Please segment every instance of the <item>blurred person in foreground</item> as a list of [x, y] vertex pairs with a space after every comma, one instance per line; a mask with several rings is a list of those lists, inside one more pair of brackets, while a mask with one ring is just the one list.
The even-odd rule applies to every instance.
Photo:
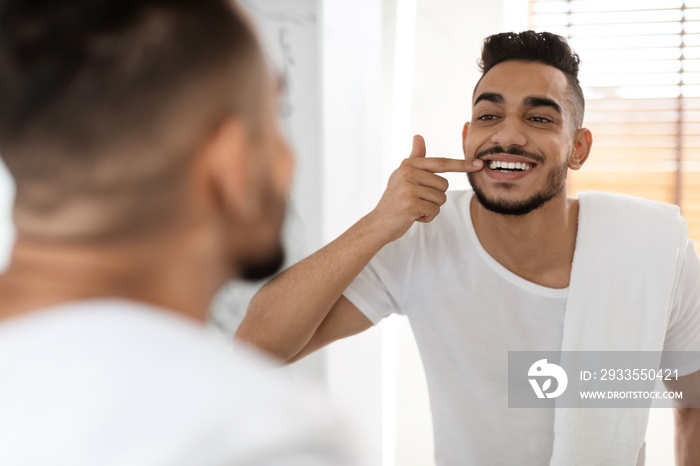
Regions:
[[4, 465], [199, 465], [333, 465], [350, 464], [335, 419], [323, 404], [277, 380], [267, 359], [244, 347], [227, 343], [205, 325], [210, 302], [217, 289], [232, 277], [261, 278], [275, 272], [283, 260], [280, 236], [293, 159], [276, 121], [277, 82], [267, 68], [252, 27], [236, 5], [225, 0], [60, 1], [4, 0], [0, 2], [0, 152], [17, 185], [14, 213], [17, 235], [9, 267], [0, 277], [0, 463]]
[[[509, 351], [567, 351], [578, 354], [588, 351], [676, 351], [695, 359], [669, 358], [665, 367], [676, 367], [679, 378], [665, 382], [669, 390], [683, 391], [683, 400], [675, 400], [677, 464], [700, 464], [700, 402], [700, 357], [700, 321], [700, 263], [678, 207], [610, 193], [587, 193], [571, 199], [566, 193], [567, 171], [580, 169], [589, 157], [593, 137], [583, 125], [585, 100], [578, 79], [579, 59], [561, 35], [529, 31], [496, 34], [484, 40], [480, 77], [473, 91], [472, 116], [461, 132], [464, 159], [427, 158], [424, 139], [415, 136], [413, 152], [392, 175], [377, 207], [331, 244], [275, 277], [256, 295], [236, 336], [290, 363], [334, 341], [364, 331], [391, 314], [406, 314], [413, 330], [427, 376], [434, 429], [436, 463], [440, 466], [487, 465], [643, 465], [644, 441], [649, 409], [522, 409], [509, 407]], [[466, 172], [472, 190], [446, 192], [449, 185], [439, 172]]]

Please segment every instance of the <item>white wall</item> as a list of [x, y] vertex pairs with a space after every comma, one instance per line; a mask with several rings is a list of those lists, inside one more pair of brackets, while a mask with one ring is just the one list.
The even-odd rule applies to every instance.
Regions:
[[[322, 151], [324, 159], [322, 178], [323, 194], [323, 237], [326, 242], [331, 241], [371, 209], [379, 198], [384, 184], [381, 170], [384, 155], [381, 148], [386, 145], [382, 137], [386, 129], [386, 121], [382, 104], [386, 96], [384, 86], [385, 82], [384, 60], [385, 46], [383, 28], [384, 13], [383, 3], [375, 0], [358, 0], [351, 2], [324, 0], [322, 4], [322, 83], [323, 140]], [[328, 387], [335, 401], [344, 407], [362, 429], [367, 447], [362, 464], [377, 466], [382, 464], [383, 449], [382, 442], [383, 434], [381, 392], [381, 335], [378, 329], [371, 329], [361, 335], [331, 345], [327, 351]]]

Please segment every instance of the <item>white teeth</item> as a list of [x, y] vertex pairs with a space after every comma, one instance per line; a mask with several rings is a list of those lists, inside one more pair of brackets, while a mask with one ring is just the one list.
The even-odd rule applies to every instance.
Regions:
[[514, 169], [525, 171], [531, 170], [533, 166], [531, 164], [522, 162], [508, 162], [492, 160], [488, 162], [488, 167], [493, 170], [497, 169], [512, 170], [516, 170]]

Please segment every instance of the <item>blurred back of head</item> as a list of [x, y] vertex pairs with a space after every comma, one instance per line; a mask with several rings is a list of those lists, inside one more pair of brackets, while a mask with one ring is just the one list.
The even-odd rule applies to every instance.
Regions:
[[246, 20], [226, 0], [13, 0], [0, 0], [0, 152], [17, 184], [15, 218], [20, 234], [46, 236], [68, 240], [107, 237], [144, 228], [177, 210], [191, 156], [224, 117], [234, 114], [254, 123], [263, 68], [258, 44]]

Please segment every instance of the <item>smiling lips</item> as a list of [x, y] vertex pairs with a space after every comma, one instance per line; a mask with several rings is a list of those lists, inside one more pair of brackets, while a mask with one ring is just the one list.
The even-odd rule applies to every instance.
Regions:
[[500, 169], [498, 170], [509, 172], [507, 171], [518, 170], [527, 171], [533, 169], [533, 164], [522, 162], [507, 162], [501, 161], [493, 160], [488, 162], [487, 166], [492, 170]]
[[492, 178], [499, 181], [514, 181], [522, 178], [530, 174], [537, 164], [523, 157], [507, 154], [494, 154], [482, 158], [485, 165], [485, 172]]

